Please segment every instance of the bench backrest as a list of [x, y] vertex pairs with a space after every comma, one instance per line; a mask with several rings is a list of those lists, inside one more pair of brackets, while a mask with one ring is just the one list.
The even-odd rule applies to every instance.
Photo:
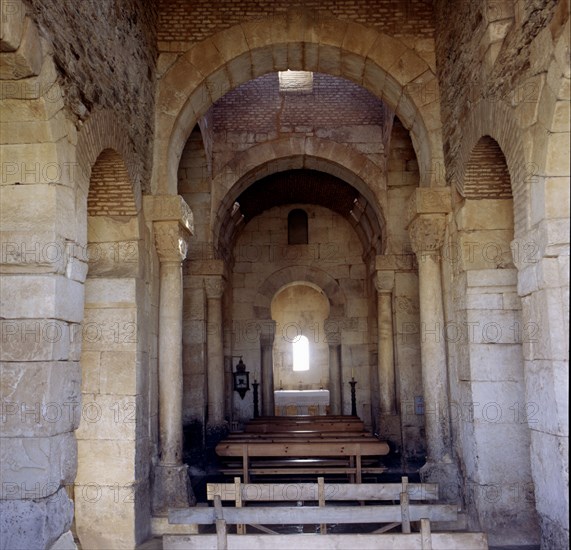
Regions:
[[276, 457], [274, 456], [285, 457], [358, 456], [371, 456], [388, 454], [389, 450], [388, 443], [374, 439], [352, 440], [332, 440], [293, 441], [285, 442], [281, 441], [269, 442], [265, 440], [243, 442], [239, 441], [234, 442], [224, 440], [216, 446], [216, 453], [221, 456]]
[[438, 484], [432, 483], [364, 483], [359, 484], [337, 483], [241, 483], [239, 478], [235, 478], [235, 483], [207, 483], [207, 498], [211, 501], [218, 495], [222, 501], [236, 501], [237, 496], [244, 502], [280, 502], [319, 501], [320, 493], [326, 501], [399, 501], [402, 492], [406, 491], [410, 501], [433, 501], [438, 500]]

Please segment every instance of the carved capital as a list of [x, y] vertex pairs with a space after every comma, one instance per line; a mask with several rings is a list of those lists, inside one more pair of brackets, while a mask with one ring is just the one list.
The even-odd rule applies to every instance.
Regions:
[[260, 321], [260, 344], [262, 348], [272, 347], [275, 339], [276, 324], [277, 325], [276, 321], [270, 319], [268, 320]]
[[416, 216], [409, 226], [408, 229], [412, 248], [418, 257], [427, 254], [434, 254], [438, 253], [443, 244], [446, 222], [446, 217], [442, 214], [427, 214]]
[[158, 255], [161, 262], [182, 262], [186, 257], [188, 250], [190, 234], [186, 228], [180, 225], [179, 221], [161, 221], [153, 223], [155, 239], [155, 243]]
[[221, 276], [213, 276], [204, 278], [204, 286], [206, 293], [208, 299], [216, 299], [220, 300], [223, 296], [226, 284], [225, 279]]
[[375, 274], [374, 281], [375, 287], [378, 293], [389, 293], [393, 292], [395, 279], [394, 271], [377, 270]]
[[176, 221], [192, 235], [194, 231], [193, 222], [193, 214], [188, 205], [180, 195], [152, 195], [150, 196], [144, 196], [144, 200], [143, 204], [144, 208], [145, 219], [151, 222]]

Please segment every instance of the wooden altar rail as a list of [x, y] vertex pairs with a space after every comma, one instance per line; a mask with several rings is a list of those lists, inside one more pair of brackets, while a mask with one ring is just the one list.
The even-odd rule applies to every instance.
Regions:
[[[431, 533], [430, 521], [455, 521], [458, 508], [454, 505], [424, 504], [410, 504], [410, 500], [433, 500], [438, 497], [436, 484], [409, 484], [407, 478], [403, 478], [402, 484], [325, 484], [323, 478], [319, 478], [318, 483], [296, 484], [242, 484], [237, 477], [234, 484], [208, 484], [208, 499], [214, 500], [215, 508], [192, 508], [169, 511], [169, 524], [216, 524], [216, 535], [164, 535], [162, 547], [166, 550], [244, 550], [257, 549], [288, 550], [292, 548], [319, 550], [333, 548], [344, 550], [363, 549], [420, 550], [482, 550], [488, 548], [486, 535], [482, 533]], [[326, 523], [344, 524], [389, 523], [372, 534], [331, 535], [327, 533]], [[277, 525], [321, 524], [320, 534], [279, 534], [263, 525]], [[319, 507], [242, 507], [243, 503], [250, 501], [287, 501], [314, 500], [319, 502]], [[346, 506], [325, 506], [326, 500], [365, 500], [400, 500], [400, 505]], [[267, 534], [247, 535], [245, 527], [246, 523]], [[410, 521], [420, 521], [421, 533], [411, 533]], [[227, 532], [227, 524], [236, 524], [239, 534], [230, 536]], [[222, 507], [222, 500], [232, 500], [237, 507]], [[402, 524], [402, 534], [385, 532]]]

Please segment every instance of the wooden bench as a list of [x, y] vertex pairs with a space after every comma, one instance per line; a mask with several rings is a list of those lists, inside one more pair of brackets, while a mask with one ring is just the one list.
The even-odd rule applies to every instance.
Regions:
[[[430, 521], [455, 521], [457, 514], [456, 505], [428, 504], [410, 504], [410, 500], [434, 500], [438, 498], [437, 486], [433, 484], [409, 484], [405, 477], [400, 484], [325, 484], [321, 477], [317, 483], [297, 484], [241, 484], [239, 478], [232, 484], [208, 484], [208, 499], [214, 501], [214, 508], [193, 508], [169, 511], [169, 522], [175, 524], [216, 525], [216, 535], [163, 536], [163, 548], [167, 550], [216, 549], [314, 549], [385, 549], [478, 550], [487, 548], [486, 534], [480, 533], [431, 533]], [[389, 523], [371, 534], [327, 534], [327, 523], [344, 524]], [[278, 525], [320, 524], [320, 534], [279, 534], [263, 525]], [[389, 500], [400, 500], [399, 505], [343, 506], [325, 506], [326, 501]], [[319, 506], [261, 506], [241, 507], [245, 502], [287, 502], [300, 501], [318, 501]], [[421, 527], [420, 533], [411, 533], [410, 521], [420, 521]], [[246, 534], [245, 524], [251, 525], [266, 534]], [[237, 525], [238, 535], [228, 534], [226, 525]], [[385, 532], [401, 524], [403, 532], [398, 534]], [[237, 507], [222, 507], [222, 500], [232, 500]]]
[[[360, 483], [362, 479], [363, 468], [362, 457], [387, 455], [389, 451], [388, 444], [370, 436], [370, 438], [311, 438], [303, 440], [293, 439], [246, 439], [240, 440], [224, 439], [216, 447], [216, 453], [222, 457], [242, 457], [241, 471], [232, 471], [232, 473], [241, 473], [245, 484], [249, 482], [250, 474], [286, 475], [295, 474], [311, 474], [316, 475], [334, 473], [347, 474]], [[277, 459], [289, 458], [298, 459], [286, 467], [265, 467], [251, 468], [250, 459], [273, 457]], [[318, 466], [308, 466], [303, 460], [314, 458], [329, 458], [348, 459], [348, 465], [342, 464], [330, 471]], [[367, 473], [373, 473], [369, 467]], [[384, 471], [381, 467], [377, 473]], [[227, 470], [222, 473], [231, 473]]]

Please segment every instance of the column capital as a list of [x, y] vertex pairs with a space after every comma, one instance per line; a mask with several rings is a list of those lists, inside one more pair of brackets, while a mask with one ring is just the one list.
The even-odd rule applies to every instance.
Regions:
[[220, 300], [223, 296], [226, 285], [226, 279], [221, 275], [213, 275], [204, 278], [204, 287], [207, 295], [207, 299], [215, 299]]
[[145, 218], [148, 222], [176, 221], [192, 235], [194, 233], [193, 216], [191, 209], [182, 197], [178, 195], [145, 195], [143, 198], [143, 206]]
[[181, 225], [179, 221], [157, 221], [153, 222], [153, 227], [157, 252], [161, 263], [166, 262], [182, 262], [186, 257], [188, 251], [189, 241], [191, 235], [187, 228]]
[[394, 288], [395, 279], [395, 275], [394, 271], [384, 270], [377, 270], [374, 277], [374, 282], [376, 290], [379, 294], [384, 293], [391, 293]]
[[415, 217], [408, 227], [409, 235], [413, 251], [419, 256], [438, 253], [444, 242], [445, 229], [446, 225], [446, 217], [442, 214], [422, 214]]
[[375, 258], [375, 271], [390, 271], [394, 272], [409, 271], [413, 270], [415, 266], [414, 254], [410, 253], [405, 253], [401, 254], [391, 254], [377, 255]]
[[275, 320], [268, 319], [261, 322], [260, 341], [260, 345], [263, 347], [272, 347], [275, 339], [275, 333], [277, 324]]

